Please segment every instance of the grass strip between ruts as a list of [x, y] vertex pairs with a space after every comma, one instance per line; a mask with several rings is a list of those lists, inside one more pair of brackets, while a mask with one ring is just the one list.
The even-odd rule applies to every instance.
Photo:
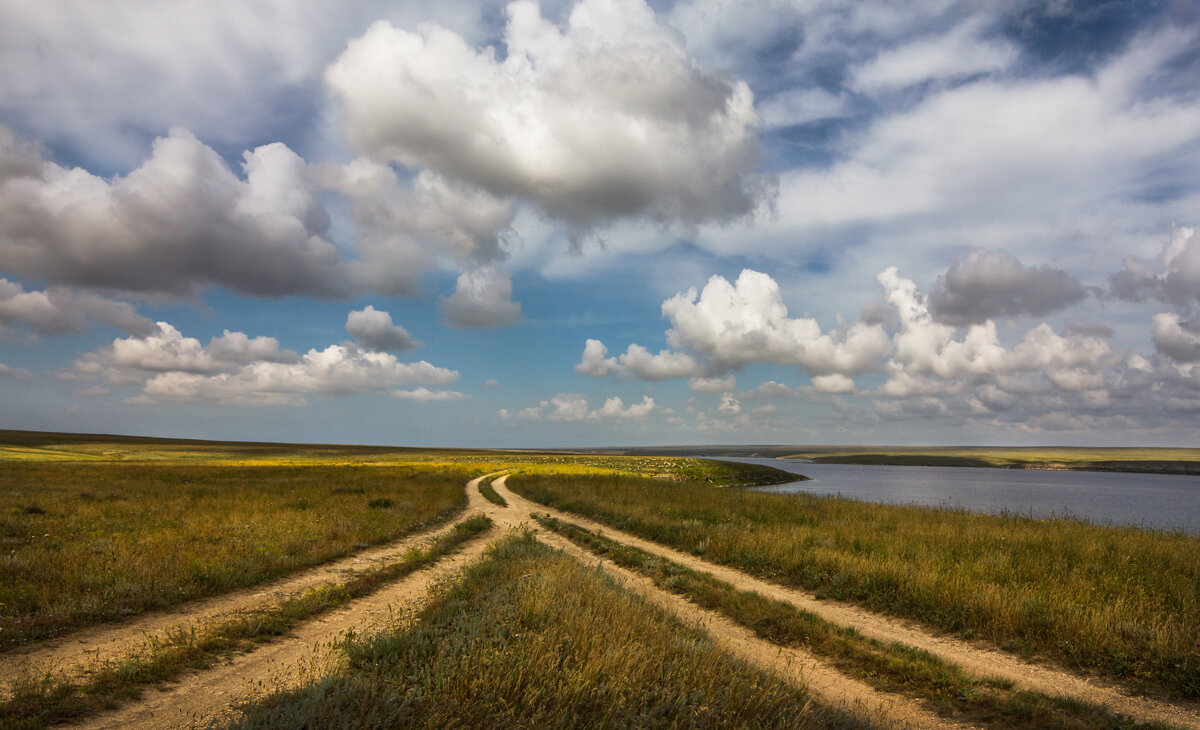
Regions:
[[489, 501], [501, 507], [508, 507], [508, 502], [504, 498], [495, 491], [490, 482], [485, 482], [481, 481], [478, 486], [481, 495]]
[[333, 609], [436, 562], [494, 525], [490, 519], [483, 515], [475, 515], [460, 522], [425, 550], [414, 548], [397, 561], [353, 574], [347, 581], [322, 585], [277, 603], [203, 626], [181, 626], [151, 640], [146, 649], [134, 655], [108, 661], [81, 682], [60, 679], [51, 674], [25, 679], [11, 686], [11, 698], [0, 704], [0, 728], [39, 728], [60, 722], [79, 719], [117, 706], [122, 702], [138, 696], [143, 688], [169, 680], [190, 669], [207, 667], [220, 656], [251, 649], [254, 644], [271, 640], [310, 618]]
[[865, 637], [853, 629], [836, 626], [812, 613], [754, 592], [740, 590], [713, 577], [546, 515], [533, 515], [542, 526], [619, 565], [650, 577], [657, 586], [719, 613], [754, 632], [758, 636], [778, 645], [800, 645], [827, 660], [832, 666], [883, 691], [897, 692], [929, 702], [937, 712], [953, 719], [1005, 727], [1096, 728], [1161, 728], [1160, 724], [1139, 724], [1124, 716], [1110, 714], [1085, 703], [1012, 688], [1012, 682], [996, 679], [975, 679], [930, 653], [898, 643], [886, 643]]

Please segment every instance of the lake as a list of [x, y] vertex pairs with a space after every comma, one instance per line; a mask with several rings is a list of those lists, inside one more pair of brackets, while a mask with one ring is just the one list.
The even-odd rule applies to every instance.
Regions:
[[719, 460], [766, 465], [807, 476], [812, 480], [756, 488], [763, 492], [832, 495], [868, 502], [952, 507], [991, 513], [1006, 511], [1028, 516], [1068, 515], [1099, 524], [1109, 523], [1174, 530], [1200, 535], [1200, 477], [1192, 476], [1101, 472], [975, 468], [821, 464], [761, 458], [723, 457]]

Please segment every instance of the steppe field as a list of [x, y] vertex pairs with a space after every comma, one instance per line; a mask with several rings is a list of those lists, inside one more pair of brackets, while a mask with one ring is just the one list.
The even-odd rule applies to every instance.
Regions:
[[[794, 479], [774, 469], [673, 456], [205, 442], [0, 431], [0, 728], [81, 727], [631, 727], [1200, 728], [1200, 539], [1176, 533], [798, 495], [767, 494], [744, 487]], [[1099, 463], [1134, 458], [1102, 453], [1087, 457]]]

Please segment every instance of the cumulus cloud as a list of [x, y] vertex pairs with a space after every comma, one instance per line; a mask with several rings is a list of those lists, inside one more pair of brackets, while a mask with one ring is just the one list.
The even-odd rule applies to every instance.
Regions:
[[[348, 291], [338, 249], [326, 238], [330, 221], [308, 178], [305, 163], [287, 147], [276, 142], [243, 154], [244, 181], [235, 174], [216, 153], [184, 128], [174, 128], [168, 136], [156, 140], [150, 158], [126, 176], [105, 180], [78, 168], [68, 169], [45, 160], [33, 170], [27, 165], [0, 183], [0, 269], [60, 283], [142, 293], [190, 296], [209, 286], [223, 286], [240, 293], [261, 296], [300, 294], [329, 297]], [[11, 144], [0, 156], [12, 156]]]
[[[537, 405], [518, 411], [514, 418], [525, 420], [543, 420], [565, 422], [612, 419], [631, 420], [646, 418], [657, 407], [653, 398], [645, 396], [640, 403], [636, 403], [626, 406], [620, 397], [609, 397], [599, 409], [590, 410], [586, 396], [575, 393], [559, 393], [548, 400], [543, 400]], [[506, 419], [514, 417], [507, 409], [501, 409], [500, 416]]]
[[225, 330], [222, 336], [211, 339], [208, 346], [204, 346], [198, 339], [184, 336], [178, 329], [166, 322], [158, 322], [154, 334], [115, 339], [111, 344], [77, 358], [72, 372], [79, 376], [101, 376], [113, 383], [137, 382], [147, 373], [159, 373], [173, 371], [196, 374], [223, 372], [255, 362], [296, 363], [300, 357], [294, 352], [280, 348], [278, 340], [270, 337], [250, 338], [243, 333]]
[[345, 329], [359, 344], [368, 349], [379, 351], [403, 351], [411, 349], [419, 345], [402, 326], [394, 324], [388, 311], [376, 310], [372, 305], [368, 305], [362, 310], [354, 310], [348, 314]]
[[269, 337], [249, 337], [243, 333], [227, 331], [204, 346], [195, 338], [187, 337], [167, 322], [159, 322], [156, 334], [145, 337], [121, 338], [78, 359], [68, 376], [77, 379], [102, 379], [114, 385], [129, 385], [144, 382], [142, 394], [132, 402], [211, 402], [236, 405], [301, 404], [309, 394], [341, 396], [367, 392], [380, 392], [405, 384], [444, 385], [456, 382], [459, 373], [424, 362], [400, 363], [394, 355], [364, 350], [352, 344], [332, 345], [323, 350], [313, 349], [302, 355], [280, 348], [277, 339]]
[[707, 356], [714, 370], [720, 372], [757, 362], [796, 364], [813, 374], [845, 373], [856, 374], [876, 368], [879, 360], [890, 348], [887, 334], [880, 326], [854, 323], [843, 333], [825, 333], [814, 319], [790, 318], [778, 285], [769, 275], [747, 269], [732, 283], [720, 276], [713, 276], [699, 294], [692, 288], [665, 301], [661, 309], [673, 326], [667, 333], [667, 341], [674, 347]]
[[390, 295], [411, 295], [418, 291], [420, 277], [438, 262], [444, 260], [456, 266], [476, 267], [503, 259], [502, 243], [514, 215], [514, 204], [460, 183], [454, 183], [431, 171], [423, 170], [406, 180], [390, 165], [359, 158], [342, 165], [321, 165], [319, 178], [324, 186], [341, 194], [350, 204], [350, 213], [358, 237], [355, 248], [362, 260], [346, 262], [346, 267], [355, 282], [362, 288]]
[[458, 277], [454, 293], [443, 300], [441, 306], [444, 320], [449, 326], [459, 329], [503, 327], [518, 323], [523, 317], [520, 304], [512, 301], [512, 282], [508, 274], [497, 267], [489, 266], [466, 272]]
[[1193, 308], [1200, 304], [1200, 236], [1196, 235], [1196, 227], [1174, 227], [1170, 239], [1154, 262], [1132, 257], [1125, 259], [1124, 269], [1111, 277], [1110, 286], [1112, 293], [1119, 298], [1134, 301], [1153, 299], [1177, 305], [1182, 308]]
[[344, 110], [346, 136], [353, 148], [375, 160], [434, 171], [442, 177], [479, 188], [496, 197], [526, 200], [553, 218], [583, 229], [627, 217], [642, 217], [666, 223], [726, 220], [748, 213], [770, 193], [763, 179], [752, 174], [758, 164], [757, 119], [749, 86], [708, 72], [688, 56], [681, 37], [660, 23], [643, 0], [580, 0], [560, 27], [542, 16], [538, 3], [521, 0], [508, 5], [503, 55], [490, 48], [478, 49], [456, 33], [432, 22], [410, 31], [380, 21], [351, 43], [326, 71], [325, 80]]
[[137, 313], [135, 307], [130, 303], [64, 287], [51, 287], [41, 291], [26, 291], [20, 283], [0, 277], [0, 333], [23, 324], [41, 336], [83, 332], [91, 321], [113, 327], [130, 334], [141, 335], [153, 333], [156, 329], [155, 323]]
[[1157, 351], [1178, 362], [1189, 363], [1200, 361], [1200, 323], [1193, 321], [1184, 321], [1177, 313], [1158, 313], [1152, 317], [1152, 339]]
[[718, 407], [718, 412], [726, 416], [735, 416], [741, 413], [741, 406], [739, 401], [732, 394], [726, 393], [721, 396], [721, 401]]
[[631, 419], [645, 418], [655, 407], [655, 400], [646, 395], [641, 402], [626, 407], [620, 397], [611, 397], [607, 399], [602, 407], [589, 414], [589, 418], [598, 419], [608, 418]]
[[935, 320], [925, 299], [911, 280], [900, 277], [895, 266], [879, 273], [878, 280], [885, 290], [885, 298], [897, 309], [900, 327], [894, 338], [895, 353], [888, 363], [889, 380], [879, 389], [881, 394], [902, 397], [958, 392], [966, 379], [984, 382], [990, 378], [1037, 373], [1058, 388], [1075, 391], [1097, 389], [1104, 385], [1104, 371], [1119, 359], [1103, 338], [1080, 334], [1058, 335], [1045, 322], [1029, 331], [1014, 348], [1009, 349], [1001, 342], [994, 321], [968, 325], [960, 339], [956, 327]]
[[467, 396], [461, 392], [450, 390], [432, 390], [422, 387], [410, 390], [395, 390], [389, 394], [393, 397], [402, 400], [408, 400], [418, 402], [443, 402], [463, 399]]
[[1081, 301], [1088, 295], [1083, 286], [1065, 271], [1047, 266], [1025, 267], [1018, 259], [1003, 251], [975, 250], [962, 261], [955, 260], [945, 274], [939, 276], [929, 296], [929, 310], [937, 320], [956, 325], [979, 323], [999, 317], [1022, 315], [1044, 316]]
[[796, 365], [815, 376], [839, 373], [849, 376], [881, 368], [881, 359], [892, 347], [887, 334], [880, 325], [855, 322], [843, 331], [823, 332], [819, 324], [811, 318], [790, 318], [777, 283], [769, 275], [747, 269], [732, 283], [720, 276], [713, 276], [699, 294], [694, 288], [665, 300], [661, 310], [672, 326], [665, 334], [672, 349], [653, 354], [641, 345], [631, 343], [620, 357], [608, 357], [608, 348], [599, 340], [589, 339], [575, 371], [595, 378], [615, 374], [654, 381], [690, 377], [694, 390], [719, 389], [725, 382], [719, 376], [750, 364], [767, 362]]
[[610, 374], [616, 374], [652, 381], [660, 381], [693, 376], [701, 371], [700, 363], [690, 355], [663, 350], [656, 354], [637, 344], [630, 344], [625, 352], [616, 357], [608, 357], [608, 349], [600, 340], [588, 339], [580, 362], [575, 367], [576, 372], [594, 377], [604, 377]]

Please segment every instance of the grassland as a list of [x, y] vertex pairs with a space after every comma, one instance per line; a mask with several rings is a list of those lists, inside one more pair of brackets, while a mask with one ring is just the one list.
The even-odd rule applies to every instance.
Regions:
[[577, 475], [620, 472], [669, 481], [701, 478], [723, 485], [787, 479], [781, 472], [742, 465], [649, 457], [592, 456], [578, 457], [542, 453], [213, 442], [0, 431], [0, 651], [86, 626], [260, 583], [432, 525], [461, 511], [467, 502], [462, 485], [473, 476], [516, 465], [529, 470]]
[[782, 646], [800, 646], [818, 655], [847, 675], [854, 676], [885, 692], [900, 692], [928, 703], [940, 713], [953, 719], [990, 726], [1049, 727], [1077, 730], [1099, 727], [1118, 728], [1148, 727], [1088, 705], [1035, 692], [1016, 690], [1010, 681], [974, 678], [932, 654], [897, 643], [886, 643], [865, 637], [853, 629], [832, 624], [811, 613], [751, 591], [740, 590], [713, 577], [546, 515], [536, 515], [538, 523], [598, 555], [650, 577], [657, 586], [684, 597], [704, 608], [716, 611], [755, 632], [761, 638]]
[[1200, 540], [1181, 535], [1007, 516], [978, 515], [955, 510], [879, 505], [805, 495], [778, 495], [617, 476], [578, 477], [568, 481], [535, 474], [519, 474], [509, 479], [509, 488], [535, 501], [590, 517], [613, 526], [761, 577], [923, 622], [940, 629], [1030, 655], [1047, 655], [1069, 666], [1142, 683], [1188, 699], [1200, 697], [1200, 657], [1195, 646], [1200, 617]]
[[719, 651], [708, 638], [621, 589], [603, 575], [545, 547], [527, 535], [510, 539], [491, 550], [487, 560], [470, 568], [462, 580], [446, 586], [414, 625], [348, 643], [348, 669], [298, 691], [277, 695], [246, 709], [233, 728], [341, 727], [717, 727], [793, 728], [849, 726], [851, 722], [811, 701], [804, 693]]
[[62, 722], [80, 720], [101, 710], [115, 708], [122, 700], [138, 695], [144, 687], [171, 680], [190, 669], [203, 668], [231, 652], [250, 650], [253, 645], [279, 636], [305, 621], [370, 593], [395, 580], [430, 565], [493, 526], [486, 516], [476, 515], [462, 521], [426, 549], [414, 549], [397, 561], [357, 572], [336, 583], [330, 583], [235, 616], [198, 627], [180, 628], [149, 641], [141, 650], [103, 664], [89, 672], [85, 681], [58, 679], [52, 674], [30, 676], [16, 682], [9, 699], [0, 703], [0, 728], [36, 730]]
[[267, 581], [295, 570], [347, 554], [360, 546], [377, 544], [450, 517], [465, 506], [463, 483], [478, 469], [445, 465], [365, 468], [316, 466], [231, 466], [0, 461], [0, 649], [56, 635], [83, 626]]

